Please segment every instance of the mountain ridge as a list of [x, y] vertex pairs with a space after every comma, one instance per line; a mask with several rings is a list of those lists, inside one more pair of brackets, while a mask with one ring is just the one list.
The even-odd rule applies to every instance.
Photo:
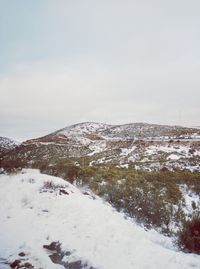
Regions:
[[170, 136], [185, 134], [186, 135], [192, 134], [196, 132], [200, 135], [200, 130], [196, 128], [185, 127], [176, 125], [163, 125], [146, 123], [140, 122], [114, 125], [95, 122], [83, 122], [71, 125], [70, 125], [53, 132], [44, 136], [24, 141], [27, 142], [47, 138], [53, 137], [61, 135], [68, 137], [85, 135], [90, 134], [97, 133], [102, 136], [102, 138], [106, 137], [107, 138], [131, 138], [131, 139], [135, 138], [156, 137], [163, 135]]
[[22, 161], [30, 165], [38, 161], [53, 164], [60, 160], [69, 159], [81, 166], [83, 157], [85, 164], [90, 166], [103, 165], [111, 165], [125, 167], [135, 167], [135, 169], [159, 170], [166, 167], [171, 170], [178, 168], [183, 169], [196, 170], [200, 170], [200, 129], [175, 126], [141, 123], [134, 123], [119, 125], [108, 125], [103, 123], [89, 122], [83, 122], [77, 124], [71, 125], [41, 137], [27, 140], [18, 146], [5, 152], [1, 158], [1, 166], [10, 165], [11, 161], [19, 163]]

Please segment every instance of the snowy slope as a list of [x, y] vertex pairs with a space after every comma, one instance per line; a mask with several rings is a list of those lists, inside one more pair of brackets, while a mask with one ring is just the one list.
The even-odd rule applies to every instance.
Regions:
[[75, 160], [80, 165], [82, 165], [83, 156], [85, 159], [85, 164], [92, 166], [108, 164], [123, 167], [135, 167], [135, 169], [153, 171], [162, 169], [163, 167], [170, 170], [181, 169], [187, 169], [191, 171], [200, 171], [200, 142], [195, 140], [184, 141], [175, 139], [166, 141], [139, 140], [129, 139], [107, 138], [105, 136], [95, 132], [82, 134], [77, 131], [77, 133], [72, 134], [52, 134], [45, 137], [26, 141], [16, 148], [11, 152], [9, 151], [2, 156], [1, 167], [9, 167], [11, 162], [13, 164], [22, 162], [28, 166], [37, 163], [48, 162], [48, 165], [54, 165], [56, 161], [67, 159]]
[[102, 123], [88, 122], [85, 122], [81, 123], [69, 126], [62, 129], [52, 134], [56, 135], [55, 134], [59, 135], [60, 134], [68, 136], [82, 136], [94, 133], [101, 133], [110, 128], [112, 126], [110, 125], [104, 124]]
[[16, 141], [6, 137], [0, 137], [0, 150], [9, 150], [14, 149], [17, 145], [21, 144], [20, 143]]
[[101, 137], [108, 139], [128, 139], [143, 138], [141, 139], [150, 138], [163, 138], [161, 139], [172, 137], [182, 136], [186, 138], [193, 136], [193, 138], [198, 137], [200, 138], [200, 134], [198, 129], [193, 128], [189, 128], [178, 126], [159, 125], [155, 124], [141, 123], [134, 123], [118, 125], [111, 125], [102, 123], [90, 122], [79, 123], [74, 125], [68, 126], [49, 135], [64, 135], [68, 137], [77, 137], [83, 136], [81, 137], [87, 136], [93, 134], [97, 134]]
[[[192, 254], [186, 254], [176, 250], [169, 239], [152, 231], [150, 232], [145, 231], [130, 220], [125, 219], [123, 215], [115, 211], [111, 206], [92, 194], [80, 190], [63, 180], [58, 178], [40, 174], [37, 170], [25, 170], [24, 172], [14, 175], [0, 175], [0, 263], [0, 269], [7, 268], [2, 261], [6, 261], [12, 262], [19, 258], [18, 253], [26, 254], [23, 259], [33, 265], [35, 269], [51, 269], [64, 268], [63, 266], [53, 263], [49, 257], [49, 253], [44, 249], [43, 245], [48, 245], [54, 242], [59, 242], [64, 255], [63, 262], [70, 263], [77, 261], [87, 264], [85, 268], [106, 269], [161, 269], [179, 269], [200, 268], [200, 256]], [[83, 268], [81, 267], [69, 267], [72, 268]]]

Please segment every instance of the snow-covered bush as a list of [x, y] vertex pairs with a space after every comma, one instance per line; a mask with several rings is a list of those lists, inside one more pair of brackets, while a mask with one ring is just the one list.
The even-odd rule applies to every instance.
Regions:
[[58, 190], [62, 188], [66, 188], [65, 187], [64, 183], [63, 185], [61, 184], [56, 184], [52, 181], [45, 181], [43, 185], [42, 190], [44, 189], [45, 190]]

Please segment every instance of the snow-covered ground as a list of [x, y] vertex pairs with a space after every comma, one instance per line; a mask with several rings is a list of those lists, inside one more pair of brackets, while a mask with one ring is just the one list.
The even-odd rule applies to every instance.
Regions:
[[106, 146], [107, 146], [105, 141], [95, 141], [95, 143], [91, 143], [89, 147], [89, 148], [92, 152], [87, 155], [90, 156], [91, 156], [97, 153], [98, 153], [102, 152], [106, 150]]
[[198, 194], [197, 194], [193, 191], [185, 184], [181, 184], [180, 187], [180, 191], [181, 191], [184, 198], [185, 204], [183, 208], [184, 212], [186, 216], [186, 217], [190, 218], [196, 211], [197, 214], [199, 207], [200, 209], [200, 198]]
[[187, 157], [190, 148], [186, 146], [164, 146], [159, 145], [155, 146], [149, 146], [146, 150], [147, 154], [152, 155], [150, 154], [155, 154], [159, 151], [161, 151], [167, 153], [172, 153], [176, 152], [178, 154], [186, 155]]
[[[141, 269], [145, 268], [152, 269], [179, 269], [200, 268], [200, 256], [192, 254], [186, 254], [178, 251], [169, 239], [153, 231], [146, 231], [142, 228], [138, 226], [132, 221], [125, 218], [121, 213], [117, 213], [112, 207], [101, 199], [87, 192], [79, 190], [74, 186], [59, 178], [54, 177], [41, 174], [36, 170], [24, 170], [23, 172], [13, 175], [0, 175], [0, 261], [4, 259], [11, 262], [19, 258], [18, 254], [23, 252], [25, 255], [24, 259], [29, 261], [33, 265], [35, 269], [50, 269], [63, 268], [63, 266], [53, 263], [49, 257], [47, 252], [42, 245], [48, 245], [52, 242], [60, 242], [62, 250], [71, 252], [70, 256], [64, 256], [63, 260], [70, 260], [70, 262], [80, 260], [98, 269]], [[0, 268], [9, 268], [1, 263]]]
[[0, 148], [7, 149], [12, 149], [14, 148], [20, 144], [20, 142], [16, 141], [6, 137], [0, 137]]
[[82, 122], [84, 123], [77, 124], [70, 126], [67, 127], [56, 132], [56, 134], [60, 134], [74, 137], [94, 133], [98, 131], [99, 132], [104, 131], [111, 126], [106, 124], [101, 123], [89, 122]]
[[120, 155], [122, 156], [126, 156], [130, 154], [130, 153], [134, 153], [133, 152], [136, 148], [136, 146], [132, 146], [132, 147], [128, 149], [129, 148], [121, 148], [121, 152]]

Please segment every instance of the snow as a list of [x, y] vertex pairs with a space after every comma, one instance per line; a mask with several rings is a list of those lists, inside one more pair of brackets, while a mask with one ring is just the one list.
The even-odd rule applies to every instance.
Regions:
[[[0, 245], [0, 257], [10, 261], [16, 259], [18, 253], [22, 251], [26, 253], [29, 260], [37, 269], [41, 268], [56, 269], [64, 267], [52, 263], [47, 253], [43, 248], [43, 244], [49, 244], [53, 241], [59, 241], [63, 250], [68, 250], [72, 252], [70, 259], [80, 259], [87, 262], [96, 268], [101, 269], [154, 269], [158, 268], [167, 269], [179, 269], [200, 268], [200, 256], [192, 254], [188, 254], [177, 251], [170, 239], [163, 236], [154, 231], [146, 231], [142, 228], [138, 226], [130, 219], [126, 219], [124, 215], [115, 211], [110, 205], [94, 195], [86, 195], [74, 186], [59, 178], [41, 174], [36, 170], [24, 170], [20, 173], [11, 175], [0, 175]], [[60, 189], [65, 190], [68, 194], [60, 194]], [[47, 186], [54, 186], [52, 189]]]
[[111, 158], [101, 157], [103, 158], [100, 158], [96, 160], [91, 161], [89, 164], [89, 166], [91, 166], [99, 164], [104, 164], [112, 162], [113, 159]]
[[0, 137], [0, 147], [4, 149], [12, 149], [21, 144], [19, 143], [21, 142], [16, 141], [6, 137]]
[[133, 152], [136, 148], [136, 146], [132, 146], [131, 148], [121, 148], [121, 152], [120, 155], [122, 156], [126, 156]]
[[182, 157], [175, 154], [170, 154], [167, 158], [167, 159], [174, 160], [178, 160]]
[[200, 198], [198, 194], [195, 194], [191, 189], [190, 190], [186, 184], [181, 184], [180, 187], [180, 191], [181, 191], [185, 202], [185, 206], [183, 208], [184, 212], [186, 216], [191, 217], [195, 211], [195, 210], [192, 205], [194, 204], [196, 206], [197, 210], [200, 208]]
[[[153, 154], [157, 154], [158, 152], [162, 152], [170, 154], [167, 159], [176, 160], [181, 159], [179, 158], [183, 157], [187, 158], [190, 157], [190, 152], [189, 154], [190, 146], [181, 146], [183, 145], [175, 146], [167, 146], [157, 145], [155, 146], [150, 146], [147, 148], [146, 149], [146, 153], [148, 156]], [[199, 156], [199, 151], [195, 151], [194, 155]]]
[[105, 124], [101, 123], [89, 122], [84, 122], [82, 123], [70, 126], [56, 132], [56, 134], [60, 134], [70, 136], [81, 136], [87, 134], [95, 133], [96, 132], [105, 131], [110, 125]]
[[[35, 141], [31, 143], [34, 144], [37, 146], [44, 145], [48, 146], [49, 145], [60, 146], [61, 144], [62, 143], [50, 142], [37, 142], [39, 141], [35, 142]], [[23, 145], [27, 145], [29, 143], [24, 142]]]
[[95, 143], [91, 143], [89, 147], [89, 148], [92, 152], [87, 155], [90, 156], [91, 156], [97, 153], [99, 153], [105, 151], [107, 148], [106, 142], [104, 141], [95, 141]]
[[200, 151], [198, 150], [197, 150], [192, 154], [195, 156], [200, 156]]
[[88, 146], [91, 142], [91, 140], [87, 138], [83, 137], [77, 137], [75, 141], [76, 143], [76, 141], [85, 146]]
[[127, 168], [128, 170], [129, 166], [128, 164], [120, 164], [115, 167], [123, 168]]

